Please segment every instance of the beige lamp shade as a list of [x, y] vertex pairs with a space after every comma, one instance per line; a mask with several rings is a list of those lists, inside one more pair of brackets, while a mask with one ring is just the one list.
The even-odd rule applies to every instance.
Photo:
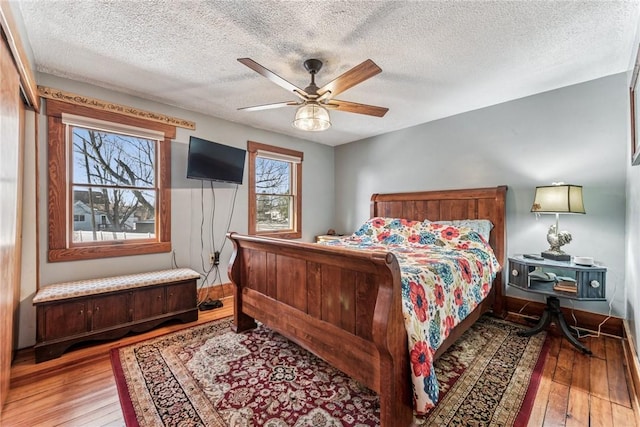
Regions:
[[565, 213], [582, 214], [586, 213], [584, 208], [582, 192], [582, 186], [570, 185], [561, 184], [561, 185], [542, 186], [536, 187], [536, 191], [532, 207], [530, 212], [545, 214], [561, 214]]
[[327, 109], [315, 102], [307, 102], [306, 104], [298, 108], [292, 125], [297, 128], [306, 131], [322, 131], [328, 129], [331, 125], [329, 114]]

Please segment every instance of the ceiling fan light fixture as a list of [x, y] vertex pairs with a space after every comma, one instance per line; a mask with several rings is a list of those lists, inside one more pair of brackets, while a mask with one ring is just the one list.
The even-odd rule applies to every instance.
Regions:
[[297, 109], [292, 125], [297, 128], [304, 131], [322, 131], [328, 129], [331, 125], [330, 117], [328, 110], [320, 105], [316, 102], [308, 102]]

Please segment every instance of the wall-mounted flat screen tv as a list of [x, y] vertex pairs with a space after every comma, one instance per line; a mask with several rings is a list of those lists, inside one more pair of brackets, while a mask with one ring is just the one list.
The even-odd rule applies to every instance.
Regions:
[[238, 148], [225, 145], [191, 136], [189, 141], [189, 145], [187, 163], [187, 178], [205, 180], [219, 181], [242, 184], [246, 151]]

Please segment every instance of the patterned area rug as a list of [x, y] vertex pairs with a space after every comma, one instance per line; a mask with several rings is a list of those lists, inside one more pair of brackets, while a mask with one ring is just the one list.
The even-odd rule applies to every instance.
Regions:
[[[223, 319], [112, 350], [111, 357], [125, 420], [128, 426], [356, 426], [377, 426], [379, 410], [377, 395], [301, 348], [263, 326], [240, 335], [229, 331], [231, 319]], [[517, 426], [526, 425], [534, 398], [547, 349], [543, 333], [529, 338], [515, 335], [522, 326], [484, 316], [435, 363], [441, 389], [440, 402], [428, 415], [414, 419], [417, 426]]]

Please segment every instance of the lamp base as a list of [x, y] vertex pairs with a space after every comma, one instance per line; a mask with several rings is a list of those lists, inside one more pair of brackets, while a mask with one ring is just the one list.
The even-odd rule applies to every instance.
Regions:
[[561, 254], [553, 252], [547, 251], [543, 252], [541, 252], [541, 256], [544, 258], [553, 260], [558, 261], [570, 261], [571, 259], [571, 255], [565, 253], [561, 253]]

